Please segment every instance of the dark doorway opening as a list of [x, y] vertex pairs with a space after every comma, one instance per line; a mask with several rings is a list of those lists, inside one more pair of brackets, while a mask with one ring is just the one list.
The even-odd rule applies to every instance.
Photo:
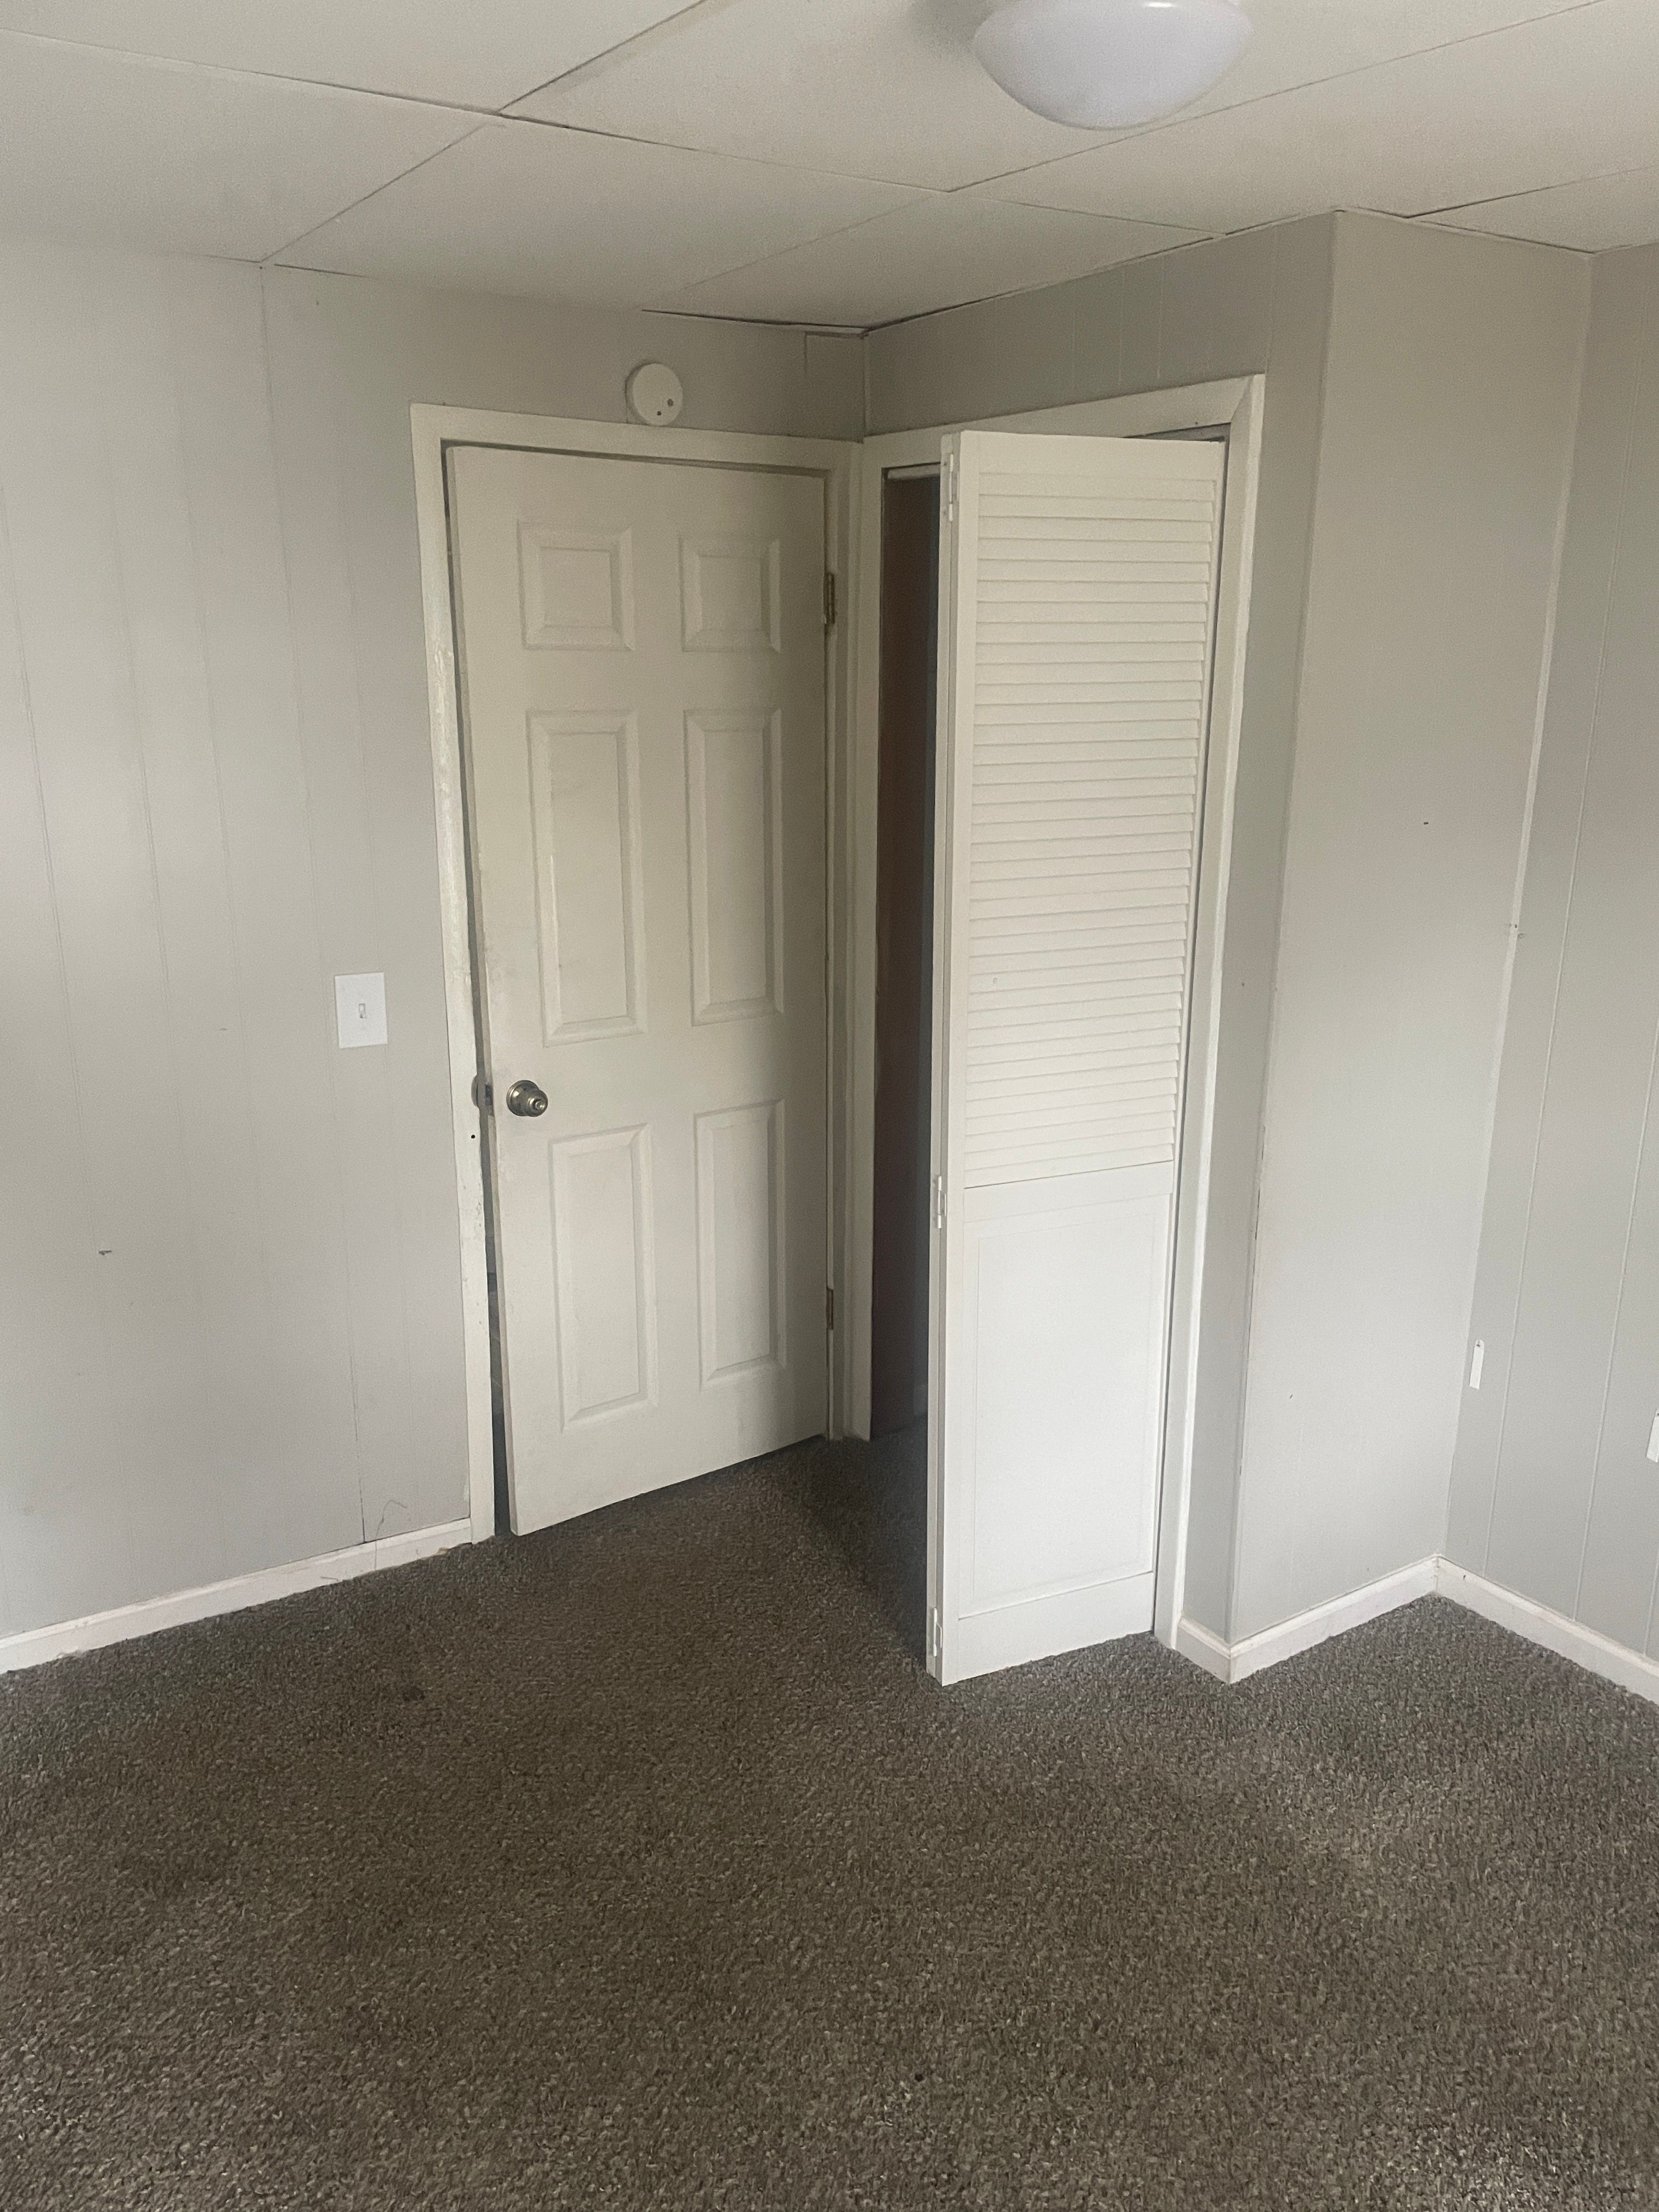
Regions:
[[939, 523], [938, 474], [886, 477], [883, 489], [877, 870], [877, 947], [870, 1433], [875, 1437], [905, 1427], [926, 1414], [931, 1226], [929, 1204], [936, 681]]

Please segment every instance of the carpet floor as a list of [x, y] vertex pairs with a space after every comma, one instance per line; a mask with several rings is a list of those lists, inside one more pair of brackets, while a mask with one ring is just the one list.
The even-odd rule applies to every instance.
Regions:
[[1601, 2211], [1659, 2205], [1659, 1712], [1433, 1599], [1228, 1691], [1145, 1638], [939, 1692], [920, 1669], [920, 1475], [913, 1438], [884, 1447], [813, 1445], [521, 1541], [503, 1541], [0, 1681], [0, 2202], [9, 2212], [790, 2212], [860, 2207], [905, 2212]]

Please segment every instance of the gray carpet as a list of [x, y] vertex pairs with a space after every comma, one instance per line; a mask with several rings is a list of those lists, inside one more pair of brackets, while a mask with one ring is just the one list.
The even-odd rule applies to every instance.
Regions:
[[505, 1542], [0, 1681], [0, 2201], [9, 2212], [326, 2208], [328, 2212], [613, 2212], [613, 2208], [1026, 2208], [1127, 2212], [1455, 2208], [1589, 2212], [1659, 2203], [1659, 1714], [1434, 1600], [1228, 1692], [1144, 1638], [939, 1693], [920, 1672], [917, 1474], [905, 1443], [880, 1449], [814, 1446], [518, 1543]]

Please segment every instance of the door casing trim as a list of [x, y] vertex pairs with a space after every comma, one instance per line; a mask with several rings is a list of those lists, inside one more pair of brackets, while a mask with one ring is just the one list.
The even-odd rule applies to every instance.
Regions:
[[[446, 470], [446, 451], [453, 445], [482, 445], [592, 456], [776, 471], [820, 477], [825, 487], [826, 546], [843, 607], [855, 605], [859, 445], [848, 441], [652, 427], [415, 404], [410, 413], [428, 703], [457, 1198], [471, 1540], [480, 1541], [495, 1533], [486, 1222], [480, 1113], [472, 1095], [479, 1065], [471, 918], [472, 908]], [[827, 638], [826, 818], [827, 939], [829, 1271], [837, 1316], [843, 1311], [842, 1224], [848, 1212], [839, 1190], [838, 1169], [847, 1152], [841, 1109], [845, 996], [838, 955], [854, 624], [842, 618]], [[829, 1401], [831, 1433], [838, 1432], [838, 1340], [832, 1335]]]

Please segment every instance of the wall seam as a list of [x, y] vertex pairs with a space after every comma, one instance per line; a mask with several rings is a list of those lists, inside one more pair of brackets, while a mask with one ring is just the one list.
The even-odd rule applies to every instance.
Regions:
[[[1309, 603], [1313, 570], [1320, 484], [1328, 427], [1328, 373], [1334, 317], [1340, 217], [1328, 218], [1328, 255], [1317, 396], [1315, 409], [1313, 489], [1304, 556], [1293, 657], [1295, 673], [1283, 821], [1277, 858], [1278, 902], [1272, 942], [1267, 1032], [1264, 1054], [1251, 1216], [1246, 1297], [1242, 1330], [1242, 1369], [1234, 1503], [1224, 1633], [1231, 1642], [1237, 1625], [1249, 1471], [1247, 1449], [1252, 1387], [1252, 1352], [1258, 1289], [1261, 1202], [1268, 1149], [1268, 1109], [1279, 1011], [1279, 973], [1297, 750], [1301, 725]], [[1267, 375], [1271, 391], [1273, 359], [1279, 340], [1279, 281], [1283, 235], [1275, 235]]]
[[[81, 1169], [76, 1209], [84, 1216], [88, 1245], [94, 1246], [82, 1073], [75, 1032], [74, 997], [70, 981], [44, 772], [40, 756], [40, 727], [28, 662], [23, 611], [10, 518], [10, 501], [5, 483], [0, 480], [0, 557], [15, 643], [19, 685], [27, 726], [30, 765], [35, 795], [43, 875], [51, 907], [54, 964], [64, 1022], [67, 1085]], [[95, 1301], [103, 1369], [100, 1380], [112, 1428], [114, 1425], [110, 1324], [106, 1301], [100, 1294]], [[13, 1618], [10, 1586], [5, 1574], [3, 1553], [0, 1553], [0, 1601], [9, 1620]]]
[[[374, 801], [367, 752], [368, 719], [363, 667], [359, 567], [346, 495], [346, 466], [340, 443], [337, 386], [331, 373], [325, 396], [320, 398], [316, 411], [326, 422], [332, 493], [350, 617], [349, 636], [355, 717], [353, 763], [362, 811], [368, 897], [374, 933], [374, 951], [384, 966], [386, 923]], [[409, 1311], [409, 1235], [404, 1149], [398, 1140], [403, 1085], [394, 1078], [390, 1048], [380, 1072], [384, 1099], [398, 1264], [398, 1328], [402, 1351], [401, 1383], [406, 1409], [413, 1401], [416, 1365]], [[265, 352], [276, 497], [286, 566], [289, 535], [283, 511], [283, 477], [276, 456], [276, 426], [267, 290], [261, 271], [261, 327]], [[379, 1540], [392, 1498], [382, 1501], [372, 1540], [364, 1508], [362, 1516], [365, 1540]], [[362, 1433], [358, 1431], [360, 1496], [365, 1478]], [[410, 1461], [416, 1458], [405, 1415], [404, 1449]], [[296, 682], [296, 707], [302, 732], [306, 716]], [[805, 393], [806, 333], [802, 333], [802, 382]], [[331, 373], [337, 368], [331, 347], [328, 356]], [[350, 1273], [349, 1237], [347, 1234], [347, 1266]], [[356, 1367], [354, 1350], [354, 1402]]]
[[[1536, 1205], [1536, 1182], [1559, 1018], [1562, 987], [1580, 863], [1589, 782], [1606, 672], [1613, 586], [1622, 555], [1630, 479], [1653, 294], [1650, 279], [1644, 301], [1636, 375], [1633, 379], [1620, 480], [1618, 511], [1609, 566], [1607, 595], [1602, 609], [1596, 669], [1562, 924], [1531, 1161], [1528, 1172], [1526, 1221], [1516, 1270], [1514, 1332], [1518, 1332]], [[1511, 1400], [1514, 1370], [1514, 1340], [1511, 1336], [1493, 1465], [1493, 1478], [1480, 1570], [1485, 1576], [1489, 1566]]]
[[[214, 810], [225, 891], [226, 942], [235, 991], [236, 1057], [244, 1109], [248, 1116], [248, 1158], [254, 1218], [258, 1224], [261, 1301], [270, 1334], [276, 1335], [276, 1305], [269, 1237], [269, 1175], [257, 1116], [250, 1111], [256, 1091], [249, 1035], [246, 951], [233, 886], [234, 872], [222, 753], [223, 699], [216, 672], [203, 593], [203, 562], [184, 391], [180, 381], [176, 312], [167, 325], [167, 357], [171, 400], [178, 437], [181, 503], [190, 572], [193, 644], [199, 658], [206, 718], [207, 750], [211, 764]], [[269, 1389], [276, 1386], [268, 1365], [260, 1378]]]
[[342, 1118], [337, 1049], [325, 1032], [329, 963], [325, 952], [313, 819], [314, 802], [305, 742], [306, 712], [295, 614], [291, 546], [283, 513], [281, 465], [277, 445], [265, 270], [258, 271], [259, 360], [273, 513], [281, 554], [287, 656], [293, 683], [295, 759], [304, 805], [307, 864], [313, 939], [317, 957], [318, 1020], [325, 1025], [331, 1127], [333, 1133], [333, 1222], [343, 1278], [347, 1358], [350, 1382], [353, 1463], [362, 1540], [368, 1541], [361, 1408], [362, 1376], [353, 1287], [353, 1262], [345, 1189], [345, 1133]]
[[[1492, 1158], [1520, 939], [1548, 714], [1561, 587], [1585, 395], [1593, 294], [1587, 283], [1554, 541], [1546, 628], [1540, 662], [1533, 742], [1528, 768], [1490, 1078], [1482, 1153], [1485, 1160], [1480, 1235], [1469, 1280], [1464, 1338], [1466, 1392], [1467, 1359], [1475, 1322], [1474, 1309], [1480, 1285], [1480, 1259], [1490, 1194]], [[1445, 1553], [1450, 1534], [1451, 1498], [1455, 1480], [1457, 1436], [1455, 1432], [1442, 1523], [1441, 1551]], [[1508, 1370], [1505, 1367], [1505, 1401], [1507, 1404]]]
[[[148, 717], [141, 697], [131, 601], [131, 576], [113, 491], [114, 463], [106, 404], [100, 404], [97, 419], [100, 487], [106, 505], [108, 540], [120, 603], [121, 648], [132, 728], [133, 753], [143, 823], [143, 846], [167, 1031], [167, 1057], [172, 1091], [170, 1119], [185, 1175], [190, 1171], [190, 1146], [182, 1106], [187, 1090], [182, 1073], [173, 963], [168, 945], [165, 907], [157, 856]], [[196, 1349], [202, 1410], [210, 1432], [218, 1437], [222, 1410], [206, 1353], [207, 1321], [200, 1223], [192, 1198], [188, 1228], [191, 1298], [201, 1334]], [[211, 1487], [221, 1568], [228, 1562], [229, 1548], [222, 1484], [216, 1480]], [[169, 384], [176, 391], [176, 375], [170, 343], [166, 349]], [[101, 314], [97, 329], [101, 342], [106, 332]], [[182, 426], [178, 425], [182, 463]]]
[[1656, 1022], [1638, 1145], [1632, 1175], [1612, 1328], [1608, 1341], [1596, 1432], [1575, 1586], [1572, 1618], [1579, 1619], [1589, 1536], [1599, 1483], [1611, 1389], [1623, 1314], [1638, 1199], [1650, 1127], [1656, 1074], [1659, 1073], [1659, 1022]]

